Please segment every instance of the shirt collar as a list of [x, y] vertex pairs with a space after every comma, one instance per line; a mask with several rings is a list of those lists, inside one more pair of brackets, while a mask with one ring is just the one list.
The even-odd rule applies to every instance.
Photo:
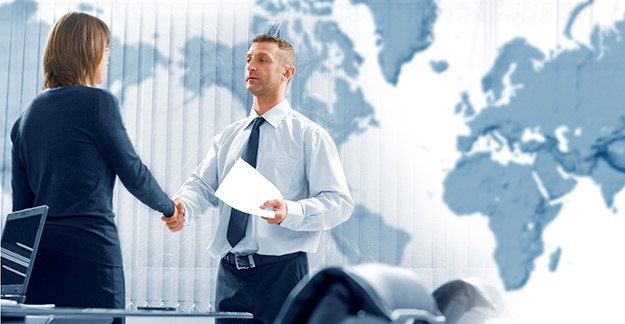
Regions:
[[[279, 103], [270, 109], [262, 116], [272, 127], [277, 128], [280, 122], [289, 112], [292, 109], [287, 99], [285, 98]], [[259, 116], [255, 109], [252, 108], [245, 123], [245, 127], [243, 128], [248, 128], [255, 118], [259, 117]]]

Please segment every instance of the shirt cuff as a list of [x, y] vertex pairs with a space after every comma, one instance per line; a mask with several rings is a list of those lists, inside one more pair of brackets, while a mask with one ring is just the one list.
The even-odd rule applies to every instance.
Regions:
[[184, 227], [187, 228], [192, 226], [193, 224], [193, 223], [192, 219], [194, 214], [194, 210], [187, 205], [185, 203], [185, 219], [183, 223]]
[[287, 207], [287, 214], [284, 220], [280, 224], [280, 226], [293, 230], [297, 229], [301, 224], [303, 222], [304, 216], [302, 205], [300, 203], [293, 201], [285, 200]]

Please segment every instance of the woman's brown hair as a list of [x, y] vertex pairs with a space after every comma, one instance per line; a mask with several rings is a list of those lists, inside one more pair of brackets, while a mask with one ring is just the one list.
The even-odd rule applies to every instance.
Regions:
[[43, 88], [45, 89], [62, 86], [79, 85], [94, 85], [97, 68], [107, 47], [110, 43], [110, 32], [108, 26], [100, 19], [84, 13], [70, 12], [61, 17], [52, 29], [45, 52], [43, 61], [44, 71], [44, 79]]

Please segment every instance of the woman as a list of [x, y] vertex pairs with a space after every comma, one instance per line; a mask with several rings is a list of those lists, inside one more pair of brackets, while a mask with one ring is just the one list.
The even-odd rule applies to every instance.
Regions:
[[30, 283], [27, 292], [26, 302], [31, 304], [50, 303], [65, 307], [88, 307], [125, 308], [125, 291], [120, 244], [112, 209], [112, 196], [116, 175], [132, 194], [145, 204], [167, 216], [182, 217], [182, 206], [174, 203], [160, 187], [133, 148], [121, 119], [118, 101], [110, 92], [91, 86], [102, 83], [108, 62], [109, 29], [101, 19], [82, 13], [67, 13], [56, 23], [51, 33], [44, 56], [44, 91], [37, 95], [14, 124], [11, 134], [12, 144], [12, 171], [13, 211], [44, 204], [49, 205], [49, 211]]

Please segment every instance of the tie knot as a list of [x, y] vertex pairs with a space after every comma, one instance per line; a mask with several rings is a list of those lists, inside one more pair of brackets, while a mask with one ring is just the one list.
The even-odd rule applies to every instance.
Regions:
[[265, 120], [263, 117], [258, 117], [254, 119], [253, 126], [254, 129], [258, 129], [260, 126]]

